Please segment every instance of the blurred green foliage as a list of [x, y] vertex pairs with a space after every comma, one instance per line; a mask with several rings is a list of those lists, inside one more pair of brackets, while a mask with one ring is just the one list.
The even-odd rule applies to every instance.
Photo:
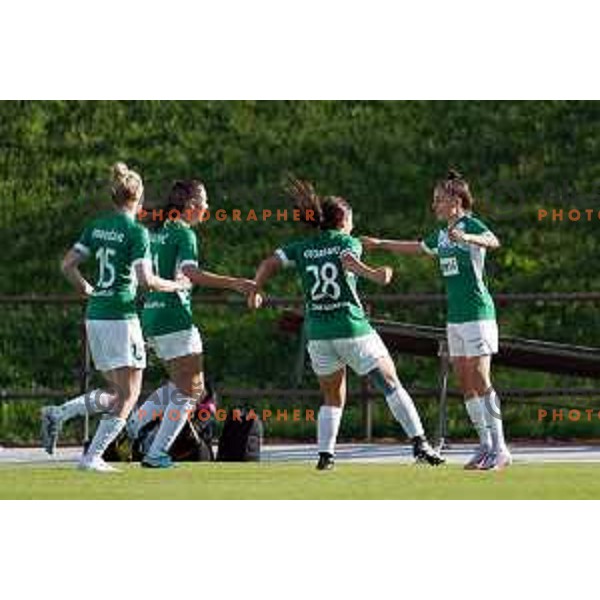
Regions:
[[[206, 182], [212, 210], [286, 209], [280, 186], [285, 174], [291, 172], [314, 181], [322, 192], [343, 195], [351, 201], [356, 215], [356, 233], [413, 239], [436, 227], [429, 206], [433, 185], [452, 165], [465, 173], [478, 200], [478, 211], [504, 244], [487, 262], [492, 292], [600, 291], [597, 239], [600, 220], [573, 222], [538, 221], [538, 208], [594, 208], [598, 211], [597, 188], [600, 181], [600, 102], [383, 102], [375, 101], [163, 102], [153, 101], [97, 102], [0, 102], [0, 234], [3, 256], [0, 265], [0, 294], [64, 293], [70, 290], [56, 268], [61, 255], [77, 238], [85, 222], [100, 208], [108, 206], [107, 178], [110, 165], [120, 159], [140, 171], [146, 182], [148, 204], [157, 201], [174, 178], [199, 177]], [[208, 370], [230, 386], [291, 385], [299, 340], [277, 328], [278, 310], [250, 315], [241, 309], [202, 306], [195, 315], [205, 338]], [[79, 353], [80, 308], [5, 306], [1, 324], [0, 387], [73, 387]], [[199, 229], [205, 267], [218, 272], [252, 276], [258, 263], [278, 245], [303, 232], [291, 222], [218, 222], [213, 218]], [[576, 303], [565, 305], [516, 304], [498, 307], [502, 333], [588, 345], [600, 345], [600, 322], [596, 305]], [[397, 275], [387, 292], [440, 292], [442, 284], [433, 262], [419, 258], [397, 258], [376, 252], [370, 261], [395, 265]], [[436, 325], [444, 323], [442, 306], [375, 306], [377, 316]], [[426, 386], [435, 382], [435, 362], [402, 359], [403, 378]], [[534, 374], [526, 375], [506, 375], [506, 384], [559, 385], [564, 379]], [[273, 294], [297, 295], [295, 277], [280, 276], [270, 288]], [[314, 378], [307, 374], [304, 385], [315, 386]], [[363, 292], [377, 291], [371, 285], [363, 285]]]

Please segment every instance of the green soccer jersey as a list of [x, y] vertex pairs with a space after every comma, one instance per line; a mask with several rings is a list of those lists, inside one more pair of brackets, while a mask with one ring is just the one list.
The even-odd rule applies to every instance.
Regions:
[[358, 240], [336, 230], [329, 230], [315, 237], [289, 244], [277, 250], [276, 254], [285, 266], [295, 266], [300, 276], [305, 300], [306, 332], [309, 340], [352, 338], [370, 334], [373, 330], [366, 316], [356, 291], [356, 276], [345, 271], [340, 258], [347, 252], [360, 259], [363, 248]]
[[[423, 240], [422, 247], [427, 253], [435, 255], [438, 259], [441, 271], [446, 285], [448, 306], [447, 313], [447, 321], [452, 324], [483, 320], [495, 319], [495, 309], [493, 300], [486, 286], [484, 268], [486, 249], [473, 244], [457, 243], [450, 240], [448, 234], [448, 228], [443, 228], [431, 234]], [[482, 234], [490, 231], [484, 223], [471, 215], [466, 215], [457, 221], [455, 227], [469, 234]]]
[[[187, 265], [198, 266], [198, 246], [196, 236], [191, 227], [181, 220], [174, 221], [168, 220], [161, 228], [150, 233], [151, 250], [154, 273], [165, 279], [174, 280], [183, 267]], [[142, 322], [145, 335], [150, 337], [164, 335], [192, 328], [193, 324], [191, 298], [191, 290], [174, 293], [152, 292], [146, 296], [142, 317]]]
[[90, 298], [87, 307], [87, 320], [124, 320], [137, 318], [135, 303], [137, 281], [134, 270], [138, 262], [150, 259], [149, 250], [149, 240], [147, 230], [130, 215], [122, 212], [114, 212], [95, 220], [86, 228], [75, 246], [76, 250], [85, 256], [93, 255], [97, 262], [98, 272], [93, 294]]

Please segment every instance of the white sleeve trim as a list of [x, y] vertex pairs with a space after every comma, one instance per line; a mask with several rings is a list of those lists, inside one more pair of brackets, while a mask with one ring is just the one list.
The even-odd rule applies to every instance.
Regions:
[[425, 243], [424, 241], [421, 241], [420, 245], [423, 251], [427, 254], [431, 256], [435, 256], [438, 254], [437, 250], [433, 250], [428, 247]]
[[358, 256], [355, 252], [348, 248], [345, 248], [340, 254], [340, 258], [342, 258], [345, 256], [349, 255], [358, 260], [360, 260], [360, 256]]
[[189, 260], [185, 260], [180, 263], [179, 267], [182, 268], [186, 266], [191, 266], [198, 267], [198, 262], [197, 260], [187, 259]]
[[75, 250], [84, 256], [89, 256], [90, 252], [89, 248], [83, 244], [79, 242], [78, 242], [74, 244], [73, 249]]
[[487, 230], [480, 234], [483, 238], [492, 242], [498, 242], [498, 240], [496, 236], [491, 230]]
[[275, 252], [275, 256], [281, 261], [283, 266], [287, 268], [291, 267], [295, 265], [295, 262], [288, 259], [288, 258], [282, 249], [277, 249]]

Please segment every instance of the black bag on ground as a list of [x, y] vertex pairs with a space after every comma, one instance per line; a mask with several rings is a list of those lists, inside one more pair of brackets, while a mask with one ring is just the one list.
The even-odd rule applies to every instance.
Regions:
[[[174, 462], [199, 462], [215, 460], [212, 448], [212, 423], [194, 418], [186, 422], [181, 432], [170, 448], [169, 454]], [[144, 426], [140, 431], [137, 438], [133, 443], [132, 454], [133, 461], [140, 461], [150, 448], [160, 426], [160, 420], [154, 420]]]
[[[181, 432], [171, 447], [169, 453], [172, 459], [177, 462], [193, 462], [214, 461], [215, 459], [212, 447], [213, 433], [214, 429], [212, 420], [204, 422], [196, 417], [186, 422]], [[153, 420], [145, 425], [140, 431], [137, 438], [132, 441], [124, 429], [113, 443], [106, 450], [102, 458], [109, 462], [139, 462], [150, 448], [160, 426], [161, 420]]]
[[226, 462], [241, 462], [260, 461], [260, 456], [263, 434], [263, 425], [254, 412], [252, 417], [248, 418], [250, 412], [247, 408], [241, 409], [229, 409], [218, 445], [217, 461]]
[[[103, 455], [103, 459], [109, 462], [132, 462], [133, 445], [124, 428], [112, 443], [107, 448]], [[84, 452], [86, 452], [90, 442], [87, 442], [84, 446]]]

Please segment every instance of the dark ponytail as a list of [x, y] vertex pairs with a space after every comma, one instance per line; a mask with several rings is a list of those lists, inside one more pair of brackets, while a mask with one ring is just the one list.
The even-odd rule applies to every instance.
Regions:
[[340, 197], [329, 196], [323, 198], [317, 195], [312, 184], [294, 177], [289, 177], [284, 190], [292, 202], [294, 209], [300, 210], [300, 217], [301, 221], [312, 227], [324, 230], [338, 229], [342, 226], [347, 216], [352, 210], [348, 202]]
[[189, 203], [193, 200], [199, 201], [206, 198], [206, 191], [203, 183], [199, 180], [179, 180], [174, 182], [166, 201], [165, 205], [156, 207], [147, 210], [142, 222], [151, 230], [157, 230], [161, 228], [167, 220], [178, 220], [188, 208]]

